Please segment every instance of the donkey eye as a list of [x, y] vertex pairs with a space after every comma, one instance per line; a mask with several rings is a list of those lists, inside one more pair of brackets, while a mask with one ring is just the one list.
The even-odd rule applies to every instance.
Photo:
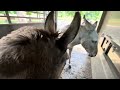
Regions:
[[97, 41], [92, 41], [92, 43], [97, 43]]

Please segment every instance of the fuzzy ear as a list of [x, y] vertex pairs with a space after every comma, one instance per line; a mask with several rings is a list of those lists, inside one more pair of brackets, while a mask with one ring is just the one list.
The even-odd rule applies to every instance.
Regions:
[[66, 48], [69, 43], [73, 41], [77, 34], [78, 33], [81, 22], [81, 16], [79, 12], [76, 12], [73, 20], [69, 27], [66, 31], [58, 41], [59, 45], [62, 45], [63, 48]]
[[86, 20], [85, 14], [83, 17], [84, 20]]
[[45, 22], [45, 27], [44, 25], [45, 30], [47, 30], [51, 33], [55, 33], [56, 29], [56, 24], [54, 20], [54, 11], [51, 11], [48, 15]]
[[84, 20], [86, 30], [93, 30], [94, 28], [94, 26], [85, 18], [85, 14], [83, 18]]
[[97, 21], [92, 25], [96, 28], [98, 21]]
[[85, 14], [83, 17], [84, 21], [86, 24], [90, 24], [87, 20], [85, 16]]
[[84, 19], [85, 25], [89, 26], [87, 27], [91, 26], [91, 23], [87, 21], [86, 16], [85, 18], [85, 14], [83, 18]]

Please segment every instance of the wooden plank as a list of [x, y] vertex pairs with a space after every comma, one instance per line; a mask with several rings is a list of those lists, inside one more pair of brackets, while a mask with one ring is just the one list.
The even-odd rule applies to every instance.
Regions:
[[43, 14], [44, 12], [44, 23], [46, 19], [46, 12], [44, 10]]
[[[43, 19], [45, 18], [41, 18], [31, 17], [25, 17], [13, 16], [8, 16], [11, 18], [26, 18], [37, 19]], [[1, 17], [8, 17], [6, 16], [0, 16]]]
[[[103, 51], [103, 48], [101, 47], [102, 41], [103, 43], [104, 38], [105, 37], [109, 37], [108, 36], [104, 36], [104, 37], [101, 37], [100, 38], [99, 42], [100, 41], [98, 44], [98, 48], [99, 54], [98, 52], [101, 61], [102, 63], [102, 67], [104, 67], [103, 70], [104, 68], [105, 76], [108, 76], [105, 78], [111, 78], [109, 79], [115, 78], [116, 79], [120, 78], [120, 59], [118, 62], [118, 56], [115, 51], [114, 53], [110, 52], [113, 51], [112, 47], [109, 48], [109, 45], [106, 49], [106, 51]], [[114, 41], [110, 40], [111, 45], [115, 46], [113, 44], [113, 42]], [[105, 42], [104, 42], [105, 45], [107, 43]], [[108, 39], [108, 38], [105, 40], [107, 41]], [[95, 60], [97, 60], [96, 58]], [[116, 62], [117, 60], [117, 64]]]
[[37, 11], [36, 11], [32, 11], [30, 12], [34, 13], [45, 14]]
[[97, 29], [97, 33], [101, 32], [100, 31], [104, 21], [107, 14], [107, 11], [103, 11], [99, 24]]
[[28, 12], [35, 13], [44, 14], [38, 11], [25, 11]]
[[[100, 41], [101, 49], [102, 50], [104, 50], [99, 52], [103, 52], [106, 56], [107, 57], [110, 59], [107, 61], [110, 61], [116, 69], [118, 73], [119, 72], [120, 74], [120, 46], [118, 45], [113, 41], [112, 40], [109, 36], [105, 35], [103, 35], [105, 36], [100, 38], [101, 42]], [[104, 37], [105, 38], [105, 42], [104, 39]], [[101, 40], [101, 38], [102, 38], [102, 39]], [[104, 41], [104, 44], [103, 42]], [[103, 44], [103, 45], [102, 46], [102, 44]]]
[[112, 62], [115, 66], [119, 73], [120, 73], [120, 57], [116, 52], [115, 48], [113, 47], [111, 47], [109, 53], [108, 51], [108, 56], [111, 60]]
[[101, 47], [106, 55], [109, 51], [110, 47], [111, 47], [113, 42], [110, 36], [106, 35], [103, 36], [99, 38], [101, 39], [99, 41], [101, 42], [99, 42], [101, 46]]

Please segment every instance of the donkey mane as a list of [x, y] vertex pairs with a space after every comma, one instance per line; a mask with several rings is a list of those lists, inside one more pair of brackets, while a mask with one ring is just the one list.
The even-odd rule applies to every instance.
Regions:
[[[58, 32], [50, 34], [47, 30], [39, 29], [30, 26], [26, 27], [27, 26], [23, 27], [19, 29], [14, 31], [10, 34], [5, 37], [1, 38], [1, 41], [4, 41], [2, 42], [0, 42], [1, 45], [0, 50], [4, 51], [5, 52], [0, 52], [1, 53], [0, 58], [1, 58], [0, 61], [0, 72], [4, 75], [6, 75], [11, 76], [16, 74], [21, 71], [22, 71], [23, 68], [27, 68], [31, 66], [34, 62], [36, 64], [39, 62], [37, 61], [32, 61], [32, 59], [30, 60], [31, 59], [26, 57], [30, 54], [32, 56], [30, 57], [33, 57], [37, 59], [35, 56], [37, 56], [37, 50], [38, 49], [38, 51], [40, 47], [38, 48], [37, 47], [37, 43], [39, 42], [41, 44], [44, 42], [49, 42], [50, 39], [57, 39], [58, 35], [59, 35]], [[47, 50], [45, 50], [45, 48], [41, 45], [42, 48], [41, 49], [41, 59], [43, 55], [44, 58], [44, 55], [43, 54], [46, 54], [47, 56]], [[46, 60], [50, 60], [51, 59], [47, 59], [44, 61], [41, 62], [39, 61], [41, 64], [39, 65], [46, 65], [44, 64], [49, 62], [50, 61], [46, 61]], [[13, 57], [16, 61], [17, 62], [13, 63], [12, 59]], [[32, 50], [34, 50], [33, 52], [36, 52], [36, 53], [31, 54], [30, 53], [30, 52], [32, 53]], [[24, 28], [30, 29], [28, 30], [24, 30]], [[20, 33], [27, 33], [28, 34], [22, 34]], [[43, 48], [45, 52], [46, 53], [43, 53]], [[8, 50], [4, 50], [5, 47]], [[2, 58], [7, 58], [3, 60], [2, 59]], [[27, 66], [25, 63], [28, 63]], [[15, 67], [20, 67], [18, 68], [14, 68]], [[31, 33], [28, 31], [32, 31]], [[29, 50], [25, 50], [27, 49], [29, 48]], [[9, 61], [6, 59], [10, 59]], [[26, 61], [22, 61], [24, 60], [26, 59]], [[13, 67], [14, 69], [13, 71], [12, 69]], [[19, 33], [21, 31], [23, 32]], [[42, 59], [40, 60], [44, 60], [44, 59]], [[12, 34], [12, 38], [11, 36]], [[14, 52], [13, 50], [14, 48]], [[33, 46], [35, 47], [32, 47]], [[11, 52], [13, 53], [10, 53]], [[16, 63], [18, 64], [15, 64]], [[24, 63], [24, 66], [23, 64]]]

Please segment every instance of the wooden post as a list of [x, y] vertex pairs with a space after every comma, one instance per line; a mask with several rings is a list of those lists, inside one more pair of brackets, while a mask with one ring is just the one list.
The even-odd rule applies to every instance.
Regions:
[[55, 11], [55, 21], [57, 24], [57, 21], [58, 11]]
[[12, 23], [10, 18], [9, 13], [8, 11], [5, 11], [7, 18], [9, 24], [11, 24]]
[[37, 15], [37, 19], [38, 17], [38, 10], [37, 13], [36, 12]]
[[58, 11], [55, 11], [55, 16], [54, 20], [55, 18], [56, 29], [57, 31], [57, 21]]
[[46, 16], [46, 11], [43, 11], [44, 18], [44, 22], [45, 24]]
[[100, 33], [101, 28], [104, 22], [104, 20], [107, 14], [107, 11], [103, 11], [99, 24], [97, 29], [97, 33]]

